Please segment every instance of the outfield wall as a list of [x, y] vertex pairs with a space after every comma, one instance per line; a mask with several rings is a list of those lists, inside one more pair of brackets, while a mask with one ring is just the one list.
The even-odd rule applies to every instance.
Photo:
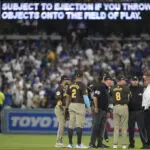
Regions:
[[[35, 134], [33, 133], [40, 134], [47, 134], [56, 133], [57, 131], [58, 125], [56, 117], [54, 113], [54, 109], [4, 109], [1, 116], [2, 122], [2, 132], [5, 133], [12, 133], [12, 134], [16, 133], [20, 133]], [[85, 134], [89, 134], [91, 132], [92, 120], [92, 116], [86, 115], [86, 120], [85, 124], [84, 129], [83, 128]], [[109, 116], [108, 117], [107, 124], [107, 128], [110, 134], [113, 132], [113, 119], [111, 115]], [[67, 121], [66, 123], [66, 127], [65, 132], [67, 131], [68, 123]], [[136, 128], [136, 132], [138, 132], [137, 126]]]

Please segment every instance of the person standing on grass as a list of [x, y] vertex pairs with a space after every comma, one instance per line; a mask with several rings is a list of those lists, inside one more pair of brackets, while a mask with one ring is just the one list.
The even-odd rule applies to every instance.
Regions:
[[129, 93], [129, 89], [127, 85], [125, 77], [121, 76], [118, 79], [117, 85], [113, 88], [111, 94], [112, 94], [114, 107], [113, 108], [113, 115], [114, 129], [114, 133], [113, 148], [116, 149], [118, 148], [119, 130], [121, 126], [122, 129], [122, 148], [125, 149], [127, 148], [127, 136], [128, 120], [128, 101]]
[[61, 78], [60, 84], [56, 90], [56, 97], [57, 103], [55, 108], [55, 112], [57, 119], [58, 123], [58, 127], [57, 136], [56, 143], [55, 147], [65, 147], [65, 145], [63, 143], [63, 138], [64, 130], [66, 122], [65, 114], [67, 110], [66, 107], [66, 103], [67, 91], [66, 87], [68, 83], [69, 85], [69, 80], [67, 76], [65, 75], [64, 74]]
[[75, 79], [70, 85], [68, 91], [68, 97], [69, 113], [70, 117], [69, 122], [68, 134], [69, 142], [68, 148], [73, 148], [73, 140], [72, 142], [73, 134], [73, 130], [76, 126], [77, 138], [77, 143], [76, 148], [88, 148], [88, 147], [82, 144], [81, 145], [82, 137], [82, 130], [84, 126], [85, 120], [86, 109], [85, 106], [85, 104], [88, 109], [90, 115], [91, 113], [92, 115], [92, 109], [91, 111], [90, 103], [88, 95], [88, 91], [84, 84], [82, 82], [83, 78], [83, 74], [81, 71], [77, 72], [76, 71]]
[[144, 78], [144, 83], [146, 87], [146, 89], [144, 91], [142, 99], [142, 106], [144, 109], [144, 116], [146, 128], [148, 138], [147, 145], [147, 149], [150, 149], [150, 72], [146, 72], [148, 73], [145, 73]]
[[[100, 82], [95, 89], [93, 99], [94, 110], [93, 119], [92, 129], [90, 142], [89, 144], [89, 148], [107, 148], [110, 147], [104, 144], [103, 143], [103, 138], [105, 130], [106, 123], [107, 119], [107, 115], [109, 103], [109, 97], [110, 99], [109, 92], [109, 86], [110, 88], [113, 84], [113, 82], [109, 74], [106, 74], [103, 79], [103, 83], [101, 80], [101, 78], [100, 77]], [[96, 139], [97, 141], [97, 145], [95, 145], [96, 143]]]
[[134, 134], [135, 126], [136, 121], [138, 126], [140, 136], [142, 143], [143, 147], [141, 148], [147, 148], [147, 135], [145, 127], [144, 117], [144, 113], [142, 109], [142, 94], [143, 96], [144, 87], [140, 85], [139, 84], [139, 80], [137, 76], [133, 76], [131, 80], [130, 90], [129, 99], [129, 120], [128, 124], [129, 132], [129, 144], [128, 148], [134, 148], [135, 146]]

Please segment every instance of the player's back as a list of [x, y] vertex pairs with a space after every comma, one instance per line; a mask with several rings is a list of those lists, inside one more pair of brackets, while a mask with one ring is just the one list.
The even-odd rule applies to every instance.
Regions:
[[128, 104], [128, 100], [129, 88], [126, 86], [121, 85], [117, 85], [117, 86], [113, 88], [113, 100], [115, 105], [118, 104]]
[[71, 103], [84, 103], [83, 96], [83, 95], [87, 94], [87, 91], [84, 85], [81, 81], [75, 81], [69, 86], [69, 90], [68, 94], [70, 95], [71, 99]]

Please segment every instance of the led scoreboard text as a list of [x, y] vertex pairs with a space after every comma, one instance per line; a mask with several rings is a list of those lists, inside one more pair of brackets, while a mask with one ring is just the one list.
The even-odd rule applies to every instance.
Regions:
[[143, 13], [148, 12], [149, 14], [150, 10], [150, 3], [1, 3], [0, 8], [1, 12], [0, 14], [0, 18], [4, 20], [15, 20], [22, 19], [27, 20], [25, 19], [32, 20], [39, 20], [37, 19], [46, 20], [65, 20], [63, 19], [70, 20], [107, 20], [105, 19], [112, 20], [142, 20], [143, 18]]

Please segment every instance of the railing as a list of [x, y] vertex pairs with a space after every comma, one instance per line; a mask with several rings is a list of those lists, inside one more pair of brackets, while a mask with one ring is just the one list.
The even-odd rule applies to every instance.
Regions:
[[103, 38], [105, 37], [99, 37], [89, 36], [83, 39], [86, 39], [84, 40], [93, 41], [115, 41], [113, 40], [122, 41], [141, 41], [145, 40], [146, 41], [150, 41], [150, 37], [128, 37], [124, 38], [116, 37], [109, 37]]
[[[52, 40], [58, 41], [62, 40], [62, 36], [60, 35], [0, 35], [0, 40], [5, 40], [3, 39], [8, 40], [42, 40], [40, 39], [45, 40], [49, 40], [47, 39]], [[116, 40], [121, 41], [140, 41], [144, 40], [146, 41], [150, 41], [150, 37], [149, 36], [145, 37], [127, 37], [123, 38], [117, 37], [103, 37], [87, 36], [89, 37], [85, 37], [84, 40], [93, 41], [112, 41]]]
[[39, 40], [41, 39], [46, 40], [48, 39], [53, 40], [58, 40], [59, 41], [63, 38], [59, 35], [0, 35], [0, 40], [5, 40], [3, 39], [10, 40]]

